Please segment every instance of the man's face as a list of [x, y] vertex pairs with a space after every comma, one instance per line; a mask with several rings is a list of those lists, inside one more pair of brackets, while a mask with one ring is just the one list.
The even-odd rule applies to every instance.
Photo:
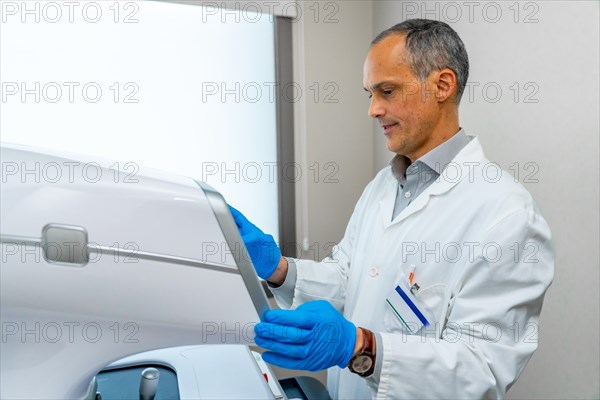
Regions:
[[423, 83], [412, 73], [405, 55], [405, 35], [391, 35], [375, 45], [369, 50], [364, 66], [364, 89], [370, 93], [371, 101], [368, 113], [372, 117], [377, 119], [387, 139], [387, 148], [395, 153], [409, 157], [413, 162], [433, 147], [434, 133], [440, 120], [440, 105], [436, 99], [436, 86], [433, 72]]

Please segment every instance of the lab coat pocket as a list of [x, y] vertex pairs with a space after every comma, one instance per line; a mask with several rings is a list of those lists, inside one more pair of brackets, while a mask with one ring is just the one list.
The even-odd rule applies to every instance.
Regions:
[[418, 290], [415, 295], [416, 297], [427, 311], [430, 317], [430, 325], [426, 328], [421, 330], [421, 334], [425, 334], [428, 336], [435, 335], [435, 337], [441, 337], [441, 332], [445, 323], [445, 319], [443, 315], [446, 309], [445, 304], [446, 288], [446, 284], [434, 284]]
[[396, 333], [415, 334], [422, 331], [428, 332], [433, 329], [437, 330], [438, 325], [437, 320], [443, 301], [445, 290], [445, 285], [441, 284], [437, 284], [424, 288], [411, 291], [408, 280], [401, 271], [399, 278], [395, 283], [385, 299], [386, 305], [383, 324], [387, 331], [391, 333]]

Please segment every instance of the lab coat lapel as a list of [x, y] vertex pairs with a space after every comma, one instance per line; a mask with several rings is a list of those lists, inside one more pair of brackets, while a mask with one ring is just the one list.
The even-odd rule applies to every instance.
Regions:
[[383, 224], [385, 230], [390, 226], [392, 222], [392, 218], [398, 186], [398, 182], [395, 178], [391, 177], [388, 181], [385, 188], [385, 193], [379, 205], [380, 210], [380, 214]]
[[430, 197], [430, 189], [437, 183], [433, 183], [403, 210], [399, 214], [393, 221], [392, 220], [390, 225], [399, 223], [413, 214], [419, 211], [426, 206], [429, 201]]
[[384, 222], [384, 229], [401, 222], [410, 216], [424, 208], [429, 202], [432, 196], [444, 194], [464, 179], [469, 179], [469, 175], [472, 171], [473, 163], [481, 162], [485, 157], [481, 145], [475, 136], [457, 155], [447, 167], [454, 169], [453, 173], [444, 173], [412, 202], [391, 222], [391, 218], [395, 202], [396, 193], [396, 189], [388, 191], [380, 204], [381, 212]]

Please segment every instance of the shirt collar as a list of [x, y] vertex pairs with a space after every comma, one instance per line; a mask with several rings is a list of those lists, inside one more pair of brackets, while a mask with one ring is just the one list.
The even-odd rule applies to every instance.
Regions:
[[[445, 168], [466, 145], [470, 142], [471, 138], [465, 134], [464, 129], [461, 128], [456, 134], [415, 161], [415, 163], [422, 163], [440, 175]], [[401, 183], [406, 182], [406, 170], [411, 164], [410, 159], [402, 155], [396, 155], [390, 163], [393, 176]]]

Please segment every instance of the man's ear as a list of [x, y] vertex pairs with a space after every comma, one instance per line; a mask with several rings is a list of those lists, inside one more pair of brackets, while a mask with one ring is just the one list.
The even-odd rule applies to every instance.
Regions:
[[456, 97], [457, 92], [458, 88], [458, 84], [456, 74], [450, 68], [445, 68], [438, 72], [437, 76], [436, 87], [436, 98], [439, 102], [443, 102]]

